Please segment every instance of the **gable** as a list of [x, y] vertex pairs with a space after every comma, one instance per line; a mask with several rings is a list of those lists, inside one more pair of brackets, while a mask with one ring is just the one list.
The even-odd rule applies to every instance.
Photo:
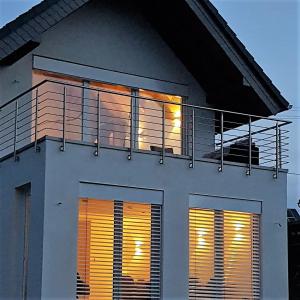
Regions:
[[[212, 106], [222, 109], [267, 116], [275, 114], [288, 108], [288, 103], [283, 97], [233, 33], [209, 1], [184, 0], [179, 1], [162, 1], [141, 2], [129, 1], [125, 3], [133, 4], [141, 9], [143, 13], [186, 67], [204, 88], [207, 94], [208, 101]], [[4, 64], [11, 63], [21, 55], [22, 51], [27, 52], [37, 45], [39, 36], [88, 2], [87, 0], [66, 1], [58, 0], [46, 0], [0, 30], [0, 63]], [[33, 34], [28, 36], [29, 28], [33, 28]]]

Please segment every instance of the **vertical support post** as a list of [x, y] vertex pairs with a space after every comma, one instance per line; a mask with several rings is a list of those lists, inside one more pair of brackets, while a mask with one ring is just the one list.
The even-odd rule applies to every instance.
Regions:
[[15, 108], [14, 125], [14, 142], [13, 146], [14, 160], [16, 161], [20, 160], [19, 159], [17, 155], [17, 139], [18, 131], [17, 133], [18, 127], [18, 108], [19, 110], [18, 100], [16, 100], [15, 104]]
[[[94, 132], [95, 131], [91, 128], [90, 124], [92, 120], [90, 119], [92, 118], [90, 113], [91, 107], [91, 103], [89, 102], [93, 102], [97, 100], [90, 96], [92, 90], [89, 87], [89, 82], [84, 80], [81, 87], [81, 91], [82, 91], [81, 95], [82, 99], [81, 112], [82, 113], [81, 120], [81, 140], [84, 142], [91, 142], [93, 138]], [[96, 120], [95, 122], [92, 123], [96, 123]], [[96, 144], [94, 141], [93, 142]]]
[[40, 149], [37, 144], [38, 138], [38, 88], [36, 88], [35, 99], [35, 128], [34, 126], [35, 130], [35, 145], [34, 143], [35, 152], [39, 152], [40, 150]]
[[249, 118], [249, 123], [248, 136], [249, 134], [248, 143], [249, 144], [248, 151], [248, 156], [249, 160], [248, 164], [248, 168], [246, 172], [246, 175], [251, 175], [252, 165], [252, 135], [251, 120], [252, 122], [250, 115]]
[[160, 164], [164, 164], [165, 154], [165, 103], [163, 103], [162, 110], [162, 145], [161, 158], [159, 162]]
[[190, 168], [194, 168], [195, 154], [195, 110], [193, 106], [192, 111], [192, 139], [191, 156], [191, 161], [189, 165]]
[[65, 151], [66, 137], [66, 88], [64, 85], [63, 96], [63, 134], [62, 138], [63, 142], [62, 146], [60, 148], [61, 151]]
[[282, 139], [281, 132], [281, 128], [278, 124], [278, 131], [279, 147], [279, 168], [282, 168]]
[[277, 179], [278, 178], [279, 168], [279, 129], [278, 120], [276, 123], [276, 155], [275, 153], [276, 158], [274, 159], [276, 159], [275, 166], [275, 174], [273, 175], [274, 179]]
[[128, 160], [131, 160], [132, 158], [133, 150], [135, 147], [135, 135], [136, 137], [135, 130], [135, 118], [136, 112], [135, 108], [136, 98], [136, 91], [132, 90], [131, 96], [130, 115], [131, 116], [130, 121], [130, 147], [128, 157], [127, 155]]
[[218, 172], [222, 172], [224, 167], [224, 113], [222, 112], [221, 111], [220, 127], [221, 143], [221, 160], [220, 165], [218, 170], [220, 171]]
[[97, 95], [97, 137], [96, 146], [97, 148], [95, 152], [94, 153], [95, 156], [99, 156], [100, 150], [100, 116], [101, 112], [100, 99], [100, 95], [98, 90]]

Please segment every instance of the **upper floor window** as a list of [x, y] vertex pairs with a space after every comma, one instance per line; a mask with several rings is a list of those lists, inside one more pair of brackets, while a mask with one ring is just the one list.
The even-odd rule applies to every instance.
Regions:
[[[33, 72], [33, 85], [45, 79], [63, 82], [60, 83], [47, 82], [39, 87], [38, 94], [39, 117], [38, 119], [39, 137], [46, 135], [61, 137], [63, 129], [67, 139], [91, 142], [98, 142], [98, 137], [101, 145], [130, 148], [132, 138], [135, 149], [161, 151], [164, 146], [166, 152], [177, 154], [182, 154], [182, 97], [174, 95], [165, 94], [152, 91], [96, 82], [89, 82], [76, 79], [63, 77], [59, 75], [41, 72]], [[65, 110], [65, 124], [64, 121], [64, 108]]]

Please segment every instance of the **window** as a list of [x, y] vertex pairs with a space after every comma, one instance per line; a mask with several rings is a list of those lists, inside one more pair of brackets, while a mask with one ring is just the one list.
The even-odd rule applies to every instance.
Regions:
[[79, 207], [78, 232], [78, 241], [77, 290], [77, 298], [82, 299], [160, 299], [160, 228], [161, 210], [160, 205], [105, 200], [81, 199]]
[[259, 265], [259, 216], [255, 214], [246, 213], [231, 211], [226, 211], [192, 208], [189, 213], [189, 241], [190, 245], [189, 252], [190, 257], [189, 260], [189, 299], [193, 300], [206, 298], [215, 299], [259, 299], [260, 294]]
[[[164, 138], [165, 148], [170, 152], [177, 154], [181, 154], [182, 130], [182, 114], [181, 109], [182, 97], [164, 94], [143, 90], [139, 90], [139, 95], [142, 99], [139, 99], [139, 107], [138, 112], [139, 116], [138, 129], [138, 148], [146, 150], [156, 149], [159, 150], [162, 146]], [[163, 115], [164, 113], [164, 123], [163, 125]], [[164, 137], [163, 135], [163, 129], [164, 131]]]
[[[88, 101], [85, 101], [85, 106], [88, 107], [85, 119], [85, 127], [90, 129], [90, 136], [89, 140], [96, 141], [97, 139], [97, 114], [98, 100], [100, 104], [100, 144], [121, 147], [130, 147], [130, 129], [131, 107], [131, 89], [123, 86], [92, 82], [89, 86], [91, 90], [86, 90]], [[94, 89], [101, 89], [99, 93]]]
[[[131, 146], [130, 140], [133, 135], [133, 146], [137, 149], [161, 152], [164, 145], [166, 153], [182, 154], [182, 97], [145, 90], [110, 84], [95, 82], [91, 82], [46, 72], [34, 71], [33, 76], [33, 86], [47, 79], [56, 82], [47, 82], [38, 87], [38, 116], [37, 129], [39, 138], [45, 136], [62, 137], [64, 125], [65, 127], [65, 139], [95, 143], [99, 141], [100, 145], [127, 148]], [[35, 116], [36, 90], [33, 91], [32, 121], [35, 123]], [[35, 124], [32, 124], [32, 137], [34, 138]], [[65, 111], [65, 125], [64, 123], [64, 109]], [[64, 106], [64, 97], [66, 101]]]
[[[66, 104], [66, 122], [65, 126], [66, 138], [72, 140], [82, 140], [82, 97], [83, 91], [82, 87], [83, 82], [81, 80], [70, 78], [48, 73], [35, 71], [33, 74], [33, 86], [40, 82], [47, 79], [59, 82], [60, 80], [63, 84], [59, 84], [52, 82], [47, 82], [38, 87], [38, 138], [48, 135], [54, 137], [62, 137], [63, 127], [63, 102], [64, 94], [65, 92]], [[34, 92], [33, 96], [34, 102], [34, 107], [32, 107], [33, 114], [33, 118], [35, 118], [35, 99], [36, 95]]]

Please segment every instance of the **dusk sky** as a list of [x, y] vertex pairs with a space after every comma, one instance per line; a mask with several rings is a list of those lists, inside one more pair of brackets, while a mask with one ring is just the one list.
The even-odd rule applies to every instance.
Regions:
[[[300, 73], [300, 58], [299, 60], [300, 41], [299, 37], [300, 31], [300, 23], [299, 19], [300, 11], [300, 0], [212, 0], [213, 3], [243, 43], [283, 95], [293, 106], [293, 109], [286, 113], [280, 114], [279, 117], [293, 121], [293, 125], [290, 126], [291, 134], [290, 159], [288, 181], [288, 206], [295, 207], [297, 202], [300, 197], [300, 161], [299, 157], [300, 151], [300, 91], [299, 87]], [[0, 0], [0, 28], [7, 23], [36, 4], [41, 2], [36, 0]]]

